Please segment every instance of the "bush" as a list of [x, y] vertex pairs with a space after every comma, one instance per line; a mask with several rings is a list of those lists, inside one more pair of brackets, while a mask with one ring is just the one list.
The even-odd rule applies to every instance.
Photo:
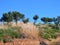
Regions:
[[9, 30], [11, 31], [9, 32], [11, 37], [15, 38], [19, 38], [19, 33], [14, 31]]
[[7, 43], [5, 42], [10, 42], [10, 39], [6, 38], [2, 40], [4, 41], [2, 42]]
[[2, 40], [4, 33], [3, 29], [0, 29], [0, 42]]
[[20, 37], [20, 33], [17, 32], [17, 30], [9, 29], [0, 29], [0, 40], [7, 41], [10, 39], [8, 38], [19, 38]]
[[15, 38], [19, 38], [20, 34], [15, 30], [11, 29], [7, 29], [9, 30], [6, 30], [6, 33], [9, 34], [7, 35], [12, 37]]
[[56, 31], [54, 30], [41, 30], [39, 33], [39, 35], [46, 39], [55, 38], [56, 38]]
[[43, 38], [48, 39], [50, 38], [50, 35], [46, 33], [47, 34], [44, 34]]

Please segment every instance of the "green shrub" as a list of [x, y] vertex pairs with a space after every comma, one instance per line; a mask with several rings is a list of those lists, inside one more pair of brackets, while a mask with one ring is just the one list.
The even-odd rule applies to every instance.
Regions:
[[56, 34], [51, 34], [51, 38], [56, 38]]
[[18, 32], [10, 31], [10, 36], [14, 38], [19, 38], [19, 33]]
[[15, 30], [11, 29], [7, 29], [9, 30], [6, 30], [6, 33], [9, 34], [7, 35], [12, 37], [15, 38], [19, 38], [20, 34]]
[[11, 28], [7, 29], [0, 29], [0, 40], [7, 41], [9, 37], [12, 38], [19, 38], [20, 36], [20, 32], [19, 34], [17, 30], [9, 29]]
[[44, 34], [43, 38], [48, 39], [50, 38], [50, 35], [46, 33], [47, 34]]
[[4, 33], [3, 29], [0, 29], [0, 42], [2, 40]]
[[55, 38], [56, 38], [56, 33], [59, 31], [51, 30], [40, 30], [39, 33], [39, 35], [46, 39]]

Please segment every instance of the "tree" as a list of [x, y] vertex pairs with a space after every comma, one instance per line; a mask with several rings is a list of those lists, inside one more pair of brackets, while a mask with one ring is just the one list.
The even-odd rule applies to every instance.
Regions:
[[0, 20], [1, 23], [2, 21], [4, 25], [3, 17], [1, 17]]
[[60, 25], [60, 17], [59, 15], [56, 19], [54, 16], [53, 21], [55, 25], [56, 29], [59, 29]]
[[41, 20], [42, 21], [45, 23], [49, 23], [52, 22], [52, 18], [44, 17], [42, 17]]
[[52, 22], [52, 18], [48, 18], [48, 22]]
[[23, 13], [20, 17], [21, 20], [23, 21], [25, 17]]
[[17, 21], [24, 17], [23, 14], [20, 13], [16, 11], [13, 11], [15, 12], [11, 12], [13, 13], [13, 17], [16, 23], [17, 26]]
[[33, 18], [34, 20], [34, 24], [35, 24], [39, 17], [37, 16], [39, 15], [35, 15]]
[[1, 17], [0, 20], [1, 23], [3, 21], [3, 17]]
[[60, 16], [57, 17], [57, 21], [60, 25]]
[[47, 18], [49, 23], [53, 21], [52, 18]]
[[46, 24], [48, 22], [48, 18], [44, 17], [42, 17], [41, 20], [42, 21]]
[[12, 12], [8, 12], [8, 22], [14, 21], [13, 20], [13, 16]]
[[29, 18], [25, 19], [23, 19], [23, 23], [25, 23], [29, 22]]
[[55, 17], [54, 16], [53, 21], [56, 25], [56, 21], [57, 21]]
[[58, 29], [60, 28], [60, 16], [57, 16], [56, 20]]
[[10, 12], [6, 13], [4, 13], [1, 19], [1, 21], [6, 22], [7, 22], [8, 25], [10, 21], [11, 22], [13, 19], [12, 13]]

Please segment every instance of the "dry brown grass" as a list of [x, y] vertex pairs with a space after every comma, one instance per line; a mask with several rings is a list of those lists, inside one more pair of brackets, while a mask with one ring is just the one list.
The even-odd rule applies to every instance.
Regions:
[[12, 42], [8, 42], [6, 43], [0, 42], [0, 45], [39, 45], [40, 44], [39, 40], [35, 40], [27, 39], [16, 39]]
[[[18, 22], [17, 27], [22, 27], [21, 33], [24, 33], [26, 37], [25, 39], [16, 39], [12, 42], [9, 42], [5, 43], [5, 44], [6, 45], [11, 45], [15, 44], [13, 45], [39, 45], [40, 43], [40, 41], [38, 39], [38, 30], [33, 24], [29, 23], [25, 24], [23, 23], [19, 23]], [[0, 25], [0, 28], [4, 29], [2, 28], [6, 28], [8, 27], [4, 25]], [[15, 27], [16, 25], [14, 22], [11, 27]], [[4, 45], [4, 44], [4, 43], [0, 43], [0, 45]], [[13, 44], [12, 44], [12, 43], [13, 43]]]
[[[50, 41], [46, 40], [42, 38], [38, 38], [40, 37], [38, 36], [39, 30], [35, 27], [37, 26], [35, 26], [31, 23], [29, 23], [25, 24], [21, 22], [22, 23], [18, 23], [17, 26], [18, 27], [22, 27], [21, 33], [24, 33], [26, 37], [25, 39], [16, 39], [12, 42], [8, 42], [6, 43], [4, 44], [6, 45], [14, 45], [12, 44], [17, 45], [40, 45], [40, 42], [43, 41], [47, 44], [50, 45], [54, 45], [55, 43], [60, 41], [60, 37], [54, 40]], [[0, 28], [6, 28], [6, 26], [2, 25], [0, 25]], [[17, 25], [14, 23], [13, 22], [12, 27], [15, 27]], [[5, 45], [3, 44], [5, 43], [0, 42], [0, 45]], [[42, 25], [42, 27], [43, 27], [43, 26]], [[40, 40], [39, 41], [39, 39], [40, 39]]]
[[[17, 24], [18, 27], [22, 27], [21, 33], [23, 33], [27, 36], [26, 37], [34, 39], [32, 38], [38, 38], [38, 32], [39, 32], [37, 28], [36, 29], [36, 25], [35, 27], [32, 23], [29, 23], [25, 24], [21, 22], [22, 23], [19, 23]], [[17, 25], [15, 23], [13, 23], [12, 27], [13, 25], [13, 27]]]

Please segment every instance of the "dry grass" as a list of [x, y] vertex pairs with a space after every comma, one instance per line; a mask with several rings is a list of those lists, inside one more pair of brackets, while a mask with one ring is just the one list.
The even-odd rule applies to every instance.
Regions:
[[[36, 29], [36, 25], [35, 27], [32, 23], [29, 23], [25, 24], [21, 22], [22, 23], [18, 23], [17, 25], [18, 27], [22, 27], [21, 33], [24, 33], [27, 38], [30, 38], [32, 39], [35, 38], [33, 39], [38, 38], [38, 32], [39, 32], [37, 28]], [[16, 26], [14, 22], [12, 26], [14, 26], [12, 27]]]
[[[25, 39], [16, 39], [12, 42], [8, 42], [4, 44], [5, 43], [0, 43], [0, 45], [11, 45], [15, 44], [13, 45], [39, 45], [40, 43], [40, 41], [38, 39], [38, 30], [33, 24], [29, 23], [25, 24], [23, 23], [19, 23], [18, 22], [17, 27], [22, 27], [21, 33], [24, 33], [26, 37]], [[1, 25], [0, 26], [0, 29], [3, 28], [1, 29], [6, 28], [9, 26]], [[11, 27], [15, 27], [16, 25], [14, 22]], [[12, 44], [12, 43], [13, 43], [13, 44]]]
[[33, 40], [29, 39], [16, 39], [12, 42], [2, 43], [1, 41], [0, 45], [39, 45], [41, 43], [37, 40]]
[[[17, 26], [18, 27], [22, 27], [21, 33], [24, 33], [26, 37], [25, 39], [16, 39], [12, 42], [8, 42], [6, 43], [4, 44], [6, 45], [14, 45], [12, 44], [17, 45], [40, 45], [40, 42], [43, 41], [47, 44], [50, 45], [54, 45], [57, 41], [57, 44], [60, 40], [60, 37], [54, 40], [50, 41], [46, 40], [42, 38], [38, 38], [40, 37], [38, 36], [39, 30], [35, 27], [37, 26], [35, 26], [31, 23], [29, 23], [25, 24], [21, 22], [22, 23], [18, 23]], [[0, 29], [1, 27], [2, 29], [7, 27], [3, 25], [0, 25]], [[14, 23], [13, 22], [12, 27], [15, 27], [17, 25]], [[0, 42], [0, 45], [5, 45], [3, 44], [5, 43]], [[45, 25], [41, 26], [42, 27]], [[40, 40], [39, 41], [39, 39], [40, 39]]]

